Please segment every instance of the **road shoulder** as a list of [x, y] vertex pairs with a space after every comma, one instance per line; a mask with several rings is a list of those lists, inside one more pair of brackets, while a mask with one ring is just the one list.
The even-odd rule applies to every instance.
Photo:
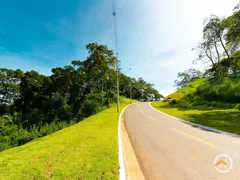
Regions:
[[[139, 164], [132, 146], [126, 129], [124, 121], [124, 109], [120, 116], [120, 126], [121, 136], [123, 155], [124, 166], [125, 172], [125, 176], [127, 180], [143, 180], [145, 179], [142, 172], [141, 168]], [[120, 177], [121, 179], [121, 174]]]

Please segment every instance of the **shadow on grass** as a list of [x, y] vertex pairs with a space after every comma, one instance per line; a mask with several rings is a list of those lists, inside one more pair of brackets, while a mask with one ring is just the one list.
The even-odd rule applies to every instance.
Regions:
[[193, 110], [207, 111], [216, 110], [227, 110], [230, 108], [228, 107], [215, 107], [209, 106], [193, 105], [187, 105], [183, 106], [185, 105], [174, 104], [174, 105], [169, 104], [165, 104], [160, 106], [162, 108], [176, 108], [182, 111]]
[[191, 110], [195, 110], [208, 111], [212, 109], [210, 107], [198, 106], [184, 106], [186, 107], [182, 106], [181, 106], [177, 104], [173, 105], [167, 104], [159, 106], [162, 108], [177, 108], [179, 110], [184, 111]]
[[[210, 127], [229, 132], [237, 134], [240, 134], [240, 112], [234, 111], [230, 111], [226, 112], [222, 111], [211, 111], [213, 112], [208, 112], [200, 114], [188, 114], [188, 116], [191, 120], [191, 122]], [[197, 126], [193, 125], [191, 126], [195, 127]], [[202, 128], [200, 129], [207, 130], [203, 128]], [[201, 127], [196, 127], [199, 128]]]

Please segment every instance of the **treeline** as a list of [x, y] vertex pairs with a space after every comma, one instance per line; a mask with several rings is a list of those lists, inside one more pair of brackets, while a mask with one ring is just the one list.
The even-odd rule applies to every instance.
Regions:
[[[118, 60], [113, 54], [113, 51], [106, 46], [95, 43], [91, 43], [86, 46], [89, 53], [88, 57], [84, 61], [74, 60], [71, 65], [52, 69], [52, 75], [48, 76], [42, 75], [35, 71], [24, 72], [20, 70], [15, 70], [0, 68], [0, 151], [16, 146], [21, 145], [34, 139], [54, 132], [58, 130], [78, 122], [89, 116], [94, 114], [108, 107], [110, 103], [115, 103], [117, 99], [116, 94], [116, 74], [115, 66]], [[120, 95], [130, 98], [130, 96], [135, 99], [144, 101], [151, 100], [157, 100], [162, 96], [153, 88], [153, 84], [149, 84], [141, 78], [137, 80], [129, 77], [119, 72], [120, 86]]]
[[[240, 2], [234, 9], [232, 15], [226, 18], [222, 18], [212, 15], [204, 21], [203, 36], [201, 42], [192, 50], [196, 50], [197, 54], [197, 58], [193, 63], [199, 63], [207, 67], [206, 71], [202, 73], [198, 70], [194, 69], [190, 69], [184, 72], [178, 73], [178, 78], [175, 82], [175, 86], [179, 88], [187, 86], [190, 82], [200, 78], [206, 78], [209, 80], [202, 84], [198, 87], [194, 97], [184, 97], [190, 101], [197, 101], [201, 100], [214, 102], [215, 101], [223, 102], [228, 103], [240, 103], [240, 58]], [[239, 105], [233, 105], [234, 107]]]

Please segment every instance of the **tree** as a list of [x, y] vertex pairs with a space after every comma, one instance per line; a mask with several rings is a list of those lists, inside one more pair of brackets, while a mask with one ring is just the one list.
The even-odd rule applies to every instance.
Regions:
[[[48, 76], [42, 75], [35, 71], [28, 71], [24, 73], [20, 70], [0, 69], [0, 151], [4, 149], [23, 144], [38, 137], [44, 136], [67, 126], [82, 120], [87, 117], [100, 111], [107, 107], [112, 103], [116, 102], [116, 71], [115, 66], [118, 60], [113, 54], [113, 50], [109, 50], [107, 46], [95, 43], [89, 43], [86, 47], [89, 53], [88, 57], [84, 61], [76, 60], [72, 61], [72, 64], [62, 67], [57, 67], [52, 69], [52, 75]], [[122, 96], [130, 97], [130, 89], [132, 90], [133, 98], [146, 101], [159, 98], [160, 94], [153, 88], [153, 84], [148, 83], [141, 78], [137, 80], [129, 77], [120, 73], [120, 92]]]
[[177, 88], [181, 88], [186, 86], [192, 81], [200, 78], [204, 75], [198, 70], [194, 69], [189, 69], [183, 72], [179, 72], [177, 77], [178, 79], [174, 81], [174, 86], [179, 87]]
[[0, 107], [2, 107], [4, 105], [9, 105], [14, 103], [14, 100], [18, 99], [19, 97], [20, 92], [19, 87], [20, 80], [23, 75], [23, 72], [20, 70], [16, 70], [16, 71], [4, 68], [1, 68], [0, 71]]
[[103, 79], [106, 80], [109, 70], [115, 66], [118, 61], [118, 59], [114, 56], [113, 55], [113, 51], [108, 49], [108, 47], [103, 45], [99, 45], [96, 43], [91, 43], [86, 46], [86, 47], [88, 51], [89, 55], [86, 60], [82, 61], [73, 61], [73, 65], [78, 66], [78, 67], [83, 69], [84, 70], [84, 74], [86, 81], [86, 88], [88, 92], [90, 92], [101, 89], [102, 81]]
[[[224, 37], [227, 44], [230, 48], [230, 54], [233, 55], [235, 54], [238, 49], [239, 51], [240, 43], [240, 2], [234, 9], [233, 15], [231, 16], [230, 16], [223, 21], [223, 24], [226, 30], [225, 36]], [[237, 77], [237, 67], [233, 64], [237, 64], [233, 62], [232, 61], [231, 65], [233, 73], [235, 78]]]
[[231, 62], [236, 69], [236, 70], [240, 71], [240, 50], [237, 51], [233, 54], [231, 58], [232, 58]]
[[210, 64], [209, 72], [212, 72], [215, 77], [220, 80], [226, 77], [228, 73], [227, 73], [230, 67], [231, 68], [235, 78], [237, 76], [236, 72], [236, 68], [233, 63], [229, 62], [231, 61], [231, 55], [234, 54], [238, 47], [238, 44], [235, 42], [230, 42], [230, 41], [226, 44], [224, 40], [226, 40], [226, 31], [229, 32], [230, 26], [232, 22], [231, 18], [229, 19], [221, 19], [215, 15], [211, 15], [208, 19], [206, 19], [204, 23], [205, 23], [203, 31], [203, 38], [202, 42], [194, 49], [198, 49], [198, 56], [195, 62], [199, 62], [199, 61], [205, 64], [210, 62], [209, 66]]
[[[223, 38], [225, 27], [223, 21], [223, 20], [218, 17], [214, 15], [211, 15], [210, 18], [205, 21], [205, 26], [203, 30], [203, 38], [207, 41], [214, 46], [214, 48], [218, 57], [218, 63], [220, 60], [220, 53], [222, 53], [218, 50], [220, 49], [219, 47], [220, 45], [223, 49], [228, 59], [230, 57], [229, 54], [229, 53], [224, 43]], [[223, 54], [222, 54], [223, 56], [225, 55]]]
[[234, 42], [238, 42], [239, 44], [240, 40], [240, 2], [234, 9], [233, 15], [228, 17], [228, 18], [225, 19], [224, 24], [227, 29], [227, 34], [226, 32], [225, 38], [227, 42], [227, 43]]

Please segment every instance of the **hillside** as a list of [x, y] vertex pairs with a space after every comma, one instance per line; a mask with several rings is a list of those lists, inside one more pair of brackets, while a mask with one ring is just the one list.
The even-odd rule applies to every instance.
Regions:
[[193, 81], [188, 84], [187, 86], [182, 88], [171, 94], [166, 97], [167, 98], [175, 99], [177, 102], [177, 106], [183, 108], [196, 108], [200, 106], [204, 109], [222, 109], [222, 108], [226, 109], [239, 108], [240, 98], [240, 80], [238, 79], [235, 80], [231, 79], [225, 79], [223, 82], [219, 83], [214, 80], [214, 79], [205, 78], [201, 78]]
[[167, 96], [167, 98], [169, 97], [178, 101], [182, 99], [185, 96], [189, 94], [191, 94], [195, 93], [198, 87], [202, 85], [209, 80], [206, 78], [201, 78], [203, 79], [199, 79], [189, 83], [187, 86], [182, 88], [171, 94]]
[[225, 80], [220, 84], [214, 83], [211, 79], [203, 78], [204, 79], [199, 79], [189, 83], [187, 86], [180, 89], [166, 97], [165, 99], [169, 99], [168, 98], [176, 100], [176, 104], [172, 104], [168, 102], [151, 102], [152, 106], [161, 111], [176, 117], [193, 122], [203, 125], [234, 133], [240, 134], [240, 80]]
[[159, 99], [161, 96], [158, 91], [154, 89], [153, 84], [147, 82], [142, 78], [135, 79], [130, 77], [119, 71], [119, 81], [118, 86], [119, 90], [117, 93], [116, 81], [117, 80], [115, 67], [119, 60], [114, 55], [113, 50], [108, 49], [107, 45], [101, 45], [97, 43], [90, 43], [85, 46], [89, 56], [84, 60], [74, 60], [69, 64], [62, 67], [54, 67], [50, 75], [42, 74], [34, 70], [26, 71], [19, 69], [0, 68], [0, 152], [4, 150], [23, 145], [37, 138], [42, 137], [79, 122], [88, 117], [107, 108], [110, 104], [118, 101], [118, 95], [138, 100]]
[[[6, 150], [0, 153], [0, 178], [5, 180], [10, 179], [44, 179], [48, 178], [55, 179], [118, 179], [118, 167], [119, 169], [118, 161], [117, 130], [119, 113], [116, 113], [116, 105], [111, 105], [111, 107], [97, 114], [92, 116], [73, 126], [69, 127], [47, 136], [35, 140], [22, 146]], [[122, 99], [121, 108], [124, 108], [130, 101], [130, 99]]]

